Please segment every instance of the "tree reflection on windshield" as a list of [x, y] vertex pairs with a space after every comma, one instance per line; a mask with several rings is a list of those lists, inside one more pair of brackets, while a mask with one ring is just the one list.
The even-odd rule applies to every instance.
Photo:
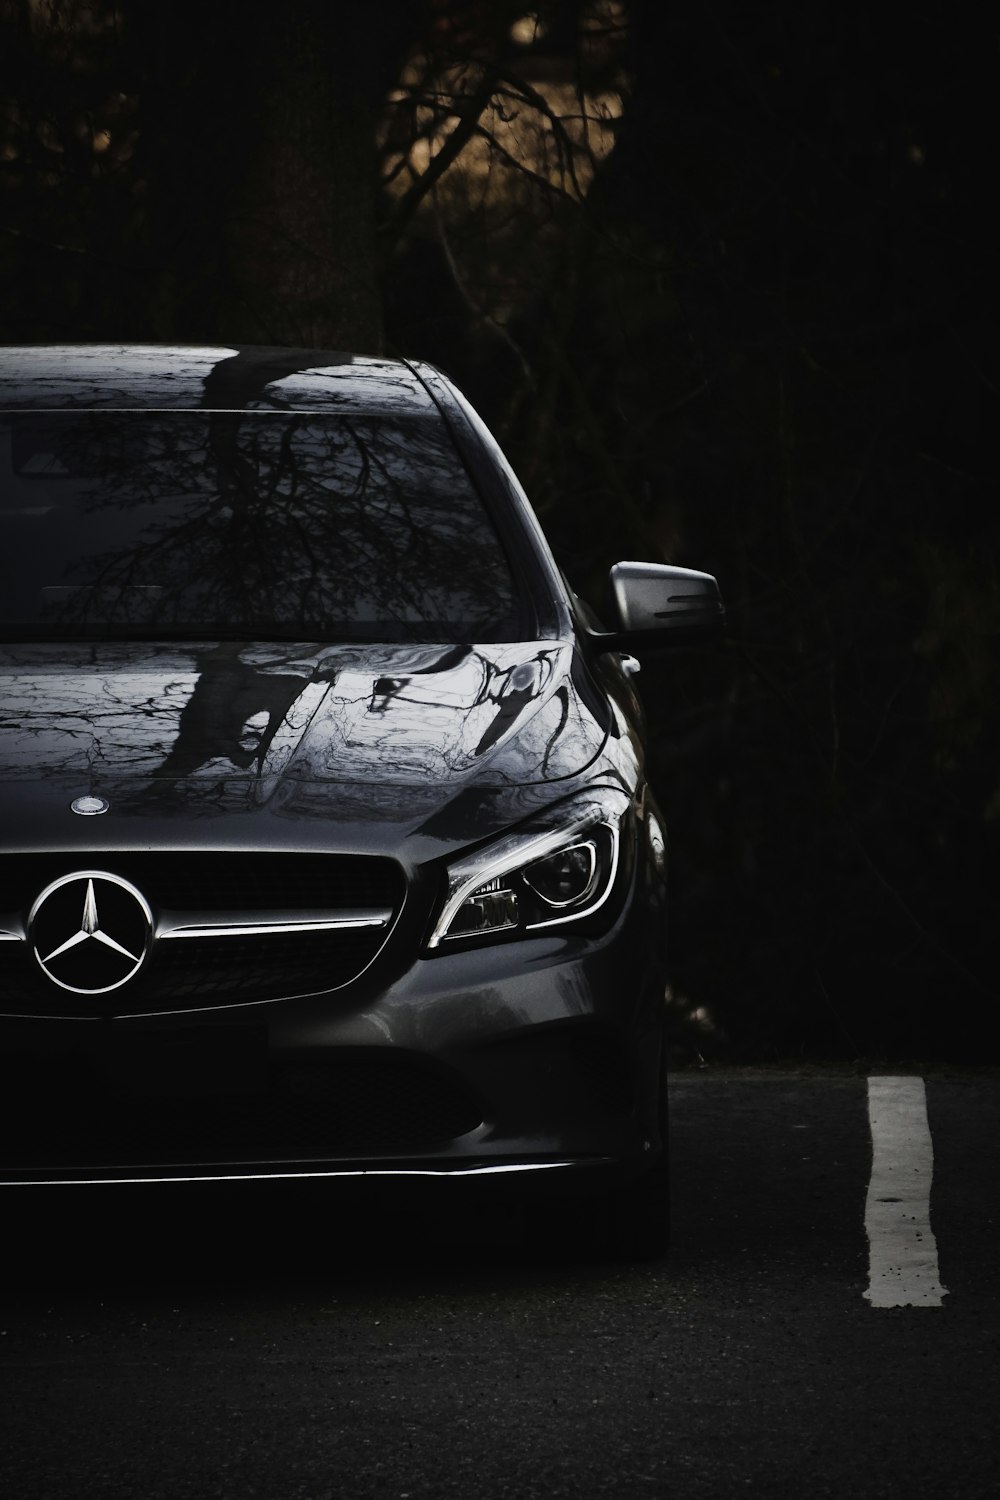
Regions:
[[148, 634], [458, 642], [520, 639], [523, 631], [515, 585], [503, 549], [452, 441], [439, 418], [187, 412], [23, 414], [0, 429], [0, 537], [4, 578], [0, 622], [4, 634], [72, 636]]

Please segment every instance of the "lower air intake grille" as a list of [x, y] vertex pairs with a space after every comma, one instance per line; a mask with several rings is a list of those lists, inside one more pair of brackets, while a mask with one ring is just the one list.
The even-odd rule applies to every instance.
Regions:
[[151, 1070], [139, 1065], [113, 1068], [92, 1058], [21, 1059], [5, 1080], [0, 1112], [3, 1164], [9, 1169], [155, 1166], [318, 1161], [427, 1150], [476, 1128], [483, 1113], [447, 1072], [403, 1051], [374, 1049], [345, 1050], [322, 1060], [272, 1064], [255, 1084], [250, 1073], [240, 1089], [218, 1053], [207, 1044], [189, 1057], [174, 1056], [172, 1069]]

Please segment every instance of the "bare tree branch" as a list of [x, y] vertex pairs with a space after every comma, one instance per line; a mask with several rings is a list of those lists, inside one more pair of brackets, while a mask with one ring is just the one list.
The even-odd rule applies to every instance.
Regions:
[[434, 154], [427, 168], [403, 195], [396, 207], [389, 224], [388, 229], [394, 239], [398, 238], [420, 204], [475, 133], [480, 117], [494, 91], [495, 80], [491, 69], [485, 69], [478, 88], [468, 97], [464, 108], [456, 112], [457, 122], [438, 152]]

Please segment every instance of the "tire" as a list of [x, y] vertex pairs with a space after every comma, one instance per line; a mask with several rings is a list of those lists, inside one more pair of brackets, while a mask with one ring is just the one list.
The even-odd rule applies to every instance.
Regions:
[[669, 1121], [666, 1058], [664, 1053], [660, 1082], [658, 1114], [661, 1149], [655, 1161], [637, 1177], [619, 1184], [607, 1194], [608, 1248], [611, 1257], [620, 1260], [645, 1260], [661, 1258], [668, 1250], [670, 1233]]
[[544, 1200], [526, 1206], [526, 1228], [528, 1245], [546, 1255], [618, 1262], [647, 1261], [661, 1258], [668, 1250], [670, 1229], [670, 1184], [666, 1074], [664, 1067], [659, 1103], [661, 1149], [653, 1161], [635, 1176], [614, 1183], [593, 1194]]
[[659, 1160], [639, 1177], [619, 1185], [608, 1193], [606, 1206], [607, 1222], [607, 1256], [613, 1260], [626, 1261], [659, 1259], [666, 1253], [669, 1244], [670, 1216], [668, 1155], [665, 1148]]

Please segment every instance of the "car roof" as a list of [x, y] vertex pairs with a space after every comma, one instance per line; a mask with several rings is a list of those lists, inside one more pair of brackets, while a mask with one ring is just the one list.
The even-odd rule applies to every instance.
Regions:
[[361, 356], [333, 351], [228, 345], [122, 344], [9, 345], [0, 349], [0, 411], [61, 409], [342, 411], [352, 413], [429, 413], [436, 409], [428, 385], [432, 383], [439, 397], [448, 383], [432, 367], [401, 360]]

